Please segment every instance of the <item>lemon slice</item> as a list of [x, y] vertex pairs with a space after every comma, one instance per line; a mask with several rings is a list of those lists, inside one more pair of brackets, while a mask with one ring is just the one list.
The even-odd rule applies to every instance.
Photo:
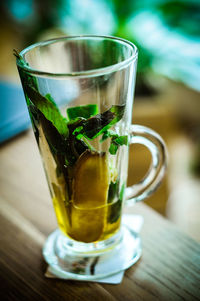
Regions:
[[109, 184], [109, 174], [107, 161], [107, 157], [106, 153], [102, 153], [92, 152], [87, 150], [82, 154], [78, 160], [75, 168], [75, 172], [73, 186], [73, 204], [71, 214], [71, 218], [72, 224], [70, 236], [76, 240], [84, 242], [92, 242], [97, 241], [103, 232], [104, 228], [104, 224], [106, 223], [107, 210], [106, 203], [107, 205], [107, 200]]

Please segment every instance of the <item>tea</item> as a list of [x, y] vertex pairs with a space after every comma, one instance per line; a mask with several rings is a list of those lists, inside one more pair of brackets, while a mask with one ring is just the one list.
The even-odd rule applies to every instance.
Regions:
[[[125, 199], [125, 193], [128, 202], [132, 204], [145, 199], [155, 191], [161, 182], [166, 168], [166, 149], [161, 137], [150, 129], [139, 125], [131, 125], [133, 98], [137, 65], [137, 47], [130, 42], [119, 38], [87, 35], [83, 36], [65, 37], [37, 43], [25, 49], [19, 54], [15, 52], [18, 67], [35, 135], [41, 154], [60, 230], [56, 230], [50, 234], [43, 248], [43, 256], [55, 275], [66, 279], [91, 280], [111, 276], [129, 267], [141, 257], [141, 246], [140, 237], [134, 232], [124, 216], [124, 224], [121, 223], [122, 209]], [[128, 170], [128, 144], [140, 143], [149, 149], [152, 157], [152, 163], [146, 176], [137, 184], [126, 188], [126, 182]]]
[[60, 229], [68, 236], [76, 241], [87, 242], [95, 242], [107, 239], [119, 230], [123, 198], [123, 194], [126, 176], [121, 178], [120, 169], [118, 165], [119, 148], [124, 145], [128, 145], [128, 135], [119, 135], [119, 130], [116, 126], [122, 118], [124, 114], [125, 106], [121, 105], [113, 105], [107, 110], [100, 112], [97, 104], [90, 104], [82, 106], [68, 107], [66, 110], [66, 117], [63, 116], [50, 94], [43, 96], [39, 91], [34, 77], [26, 75], [26, 82], [24, 79], [24, 87], [27, 103], [35, 134], [43, 160], [57, 218]]

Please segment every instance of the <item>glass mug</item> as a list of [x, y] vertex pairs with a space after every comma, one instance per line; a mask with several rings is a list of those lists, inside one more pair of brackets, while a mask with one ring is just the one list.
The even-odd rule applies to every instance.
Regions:
[[[165, 145], [161, 137], [151, 129], [138, 125], [131, 125], [133, 99], [138, 52], [136, 46], [130, 42], [119, 38], [100, 36], [74, 36], [60, 38], [38, 43], [23, 50], [19, 55], [16, 51], [17, 64], [33, 128], [42, 158], [59, 228], [50, 235], [45, 244], [43, 251], [44, 258], [51, 266], [54, 272], [62, 276], [77, 279], [94, 279], [104, 277], [115, 273], [128, 267], [138, 260], [141, 254], [141, 248], [139, 236], [122, 223], [123, 206], [126, 202], [133, 204], [146, 198], [154, 192], [162, 180], [166, 166], [166, 150]], [[145, 145], [150, 151], [152, 156], [152, 163], [148, 173], [142, 181], [136, 185], [126, 188], [129, 144], [138, 143]], [[118, 264], [107, 265], [116, 259]], [[93, 270], [98, 261], [99, 267]]]

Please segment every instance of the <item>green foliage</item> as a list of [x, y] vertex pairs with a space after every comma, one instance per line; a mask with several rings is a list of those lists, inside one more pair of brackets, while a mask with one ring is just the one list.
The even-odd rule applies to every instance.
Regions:
[[73, 134], [77, 136], [78, 139], [81, 139], [83, 135], [86, 139], [93, 139], [97, 137], [105, 132], [111, 127], [119, 121], [120, 121], [123, 116], [125, 107], [124, 105], [113, 105], [110, 109], [102, 113], [96, 115], [86, 120], [84, 120], [80, 121], [79, 126], [74, 130]]
[[81, 106], [71, 107], [67, 109], [67, 115], [69, 120], [73, 120], [80, 117], [87, 119], [97, 114], [98, 114], [98, 106], [95, 104], [88, 104], [90, 105], [85, 105]]
[[108, 138], [111, 138], [111, 142], [109, 150], [110, 154], [115, 155], [119, 147], [120, 146], [124, 145], [128, 145], [128, 137], [127, 135], [121, 136], [116, 133], [115, 132], [111, 130], [107, 130], [103, 135], [101, 141], [103, 141]]
[[116, 200], [114, 199], [117, 198], [119, 199], [111, 205], [109, 207], [107, 219], [110, 224], [114, 223], [118, 220], [121, 215], [122, 205], [124, 197], [125, 189], [125, 183], [123, 183], [119, 193], [119, 183], [118, 179], [115, 183], [111, 182], [109, 187], [108, 200], [109, 203], [113, 203], [111, 202]]
[[68, 130], [67, 123], [66, 119], [62, 116], [59, 110], [50, 94], [47, 94], [45, 97], [40, 94], [37, 90], [29, 85], [27, 85], [26, 89], [26, 93], [28, 97], [37, 108], [45, 117], [47, 120], [51, 122], [60, 134], [66, 137], [68, 134]]
[[114, 198], [118, 196], [119, 188], [119, 182], [118, 180], [114, 183], [115, 182], [111, 182], [109, 186], [108, 197], [108, 203], [112, 203], [114, 199]]

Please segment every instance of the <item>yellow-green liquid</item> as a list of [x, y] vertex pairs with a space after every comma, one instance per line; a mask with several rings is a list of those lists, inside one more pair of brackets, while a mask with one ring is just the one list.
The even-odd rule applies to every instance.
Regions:
[[90, 209], [81, 209], [74, 206], [73, 202], [66, 208], [63, 200], [61, 200], [55, 196], [53, 199], [53, 203], [59, 227], [66, 235], [75, 240], [85, 242], [95, 242], [107, 239], [115, 233], [119, 229], [120, 225], [120, 217], [115, 223], [109, 223], [108, 218], [109, 211], [112, 210], [113, 204], [109, 204], [105, 206], [100, 208]]
[[[69, 197], [67, 189], [67, 184], [63, 174], [57, 175], [57, 166], [53, 156], [50, 150], [43, 131], [42, 128], [39, 128], [39, 146], [43, 161], [51, 193], [58, 224], [61, 231], [69, 237], [77, 241], [90, 243], [91, 242], [96, 242], [108, 239], [119, 230], [121, 219], [121, 214], [112, 221], [109, 217], [112, 213], [112, 211], [116, 205], [116, 203], [105, 203], [106, 199], [104, 198], [103, 202], [104, 206], [95, 206], [95, 208], [91, 208], [91, 199], [87, 208], [87, 199], [85, 199], [81, 207], [74, 204], [74, 200]], [[70, 183], [72, 190], [74, 186]], [[101, 185], [100, 181], [96, 184]], [[88, 187], [90, 187], [90, 183], [88, 183]], [[70, 195], [74, 196], [74, 192]], [[96, 200], [94, 197], [94, 205]], [[95, 187], [94, 190], [96, 192]]]

